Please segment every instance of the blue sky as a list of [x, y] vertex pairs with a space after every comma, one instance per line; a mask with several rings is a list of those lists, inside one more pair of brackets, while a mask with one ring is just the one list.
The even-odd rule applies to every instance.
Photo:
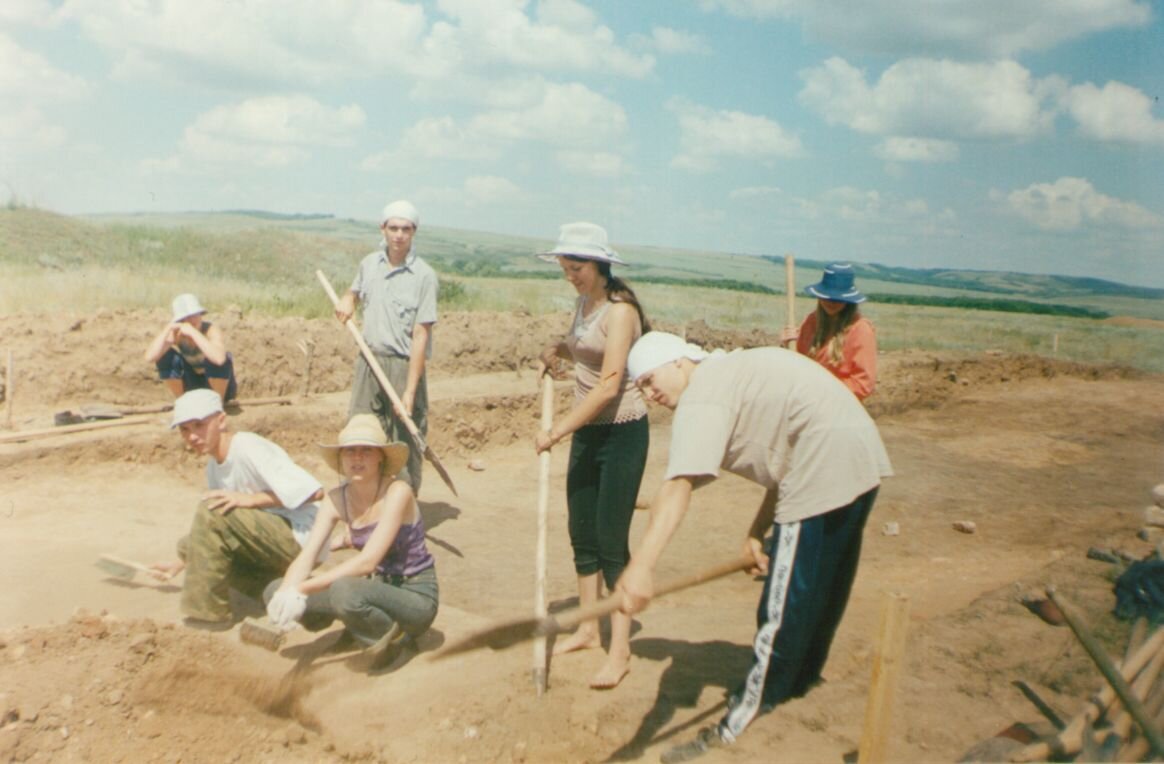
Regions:
[[553, 239], [561, 223], [587, 219], [606, 226], [613, 242], [926, 267], [949, 267], [1090, 276], [1164, 288], [1164, 26], [1159, 5], [1141, 0], [695, 0], [441, 0], [417, 3], [388, 0], [5, 0], [0, 5], [0, 201], [10, 198], [67, 214], [255, 208], [283, 212], [322, 212], [374, 222], [385, 202], [402, 197], [415, 201], [426, 224]]

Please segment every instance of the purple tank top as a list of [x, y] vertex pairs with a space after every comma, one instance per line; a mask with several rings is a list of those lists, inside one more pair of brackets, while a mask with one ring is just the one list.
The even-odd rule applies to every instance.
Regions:
[[[384, 557], [377, 565], [377, 573], [384, 576], [412, 576], [433, 566], [435, 561], [426, 546], [423, 519], [418, 517], [417, 523], [401, 525], [392, 544]], [[345, 490], [344, 495], [344, 519], [348, 522], [352, 544], [355, 549], [362, 550], [379, 523], [375, 523], [359, 528], [352, 527], [348, 520], [346, 502], [347, 498]]]

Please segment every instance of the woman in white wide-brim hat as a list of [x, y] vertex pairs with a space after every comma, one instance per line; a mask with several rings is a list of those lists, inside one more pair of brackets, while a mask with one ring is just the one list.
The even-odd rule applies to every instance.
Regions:
[[[426, 632], [437, 614], [439, 595], [434, 560], [426, 546], [424, 524], [409, 483], [396, 477], [408, 459], [409, 447], [401, 442], [389, 443], [378, 418], [371, 414], [358, 414], [343, 428], [335, 444], [320, 445], [323, 457], [345, 480], [329, 492], [320, 504], [310, 537], [284, 576], [267, 587], [268, 617], [280, 628], [289, 629], [298, 620], [310, 631], [322, 630], [339, 618], [354, 641], [369, 649], [369, 669], [390, 665], [408, 640]], [[346, 525], [343, 534], [330, 548], [354, 547], [359, 553], [334, 566], [311, 572], [325, 549], [338, 522]]]
[[204, 319], [206, 312], [195, 295], [184, 292], [172, 300], [171, 319], [153, 339], [144, 354], [146, 361], [155, 364], [160, 378], [175, 398], [192, 389], [213, 389], [224, 402], [234, 399], [237, 393], [232, 357], [226, 348], [226, 340], [221, 328]]
[[[596, 224], [581, 222], [563, 225], [555, 248], [539, 255], [542, 259], [558, 263], [578, 295], [571, 328], [563, 339], [546, 347], [540, 355], [539, 375], [549, 372], [556, 378], [565, 377], [558, 369], [560, 359], [571, 358], [575, 364], [575, 404], [554, 427], [535, 436], [535, 447], [538, 454], [571, 435], [567, 488], [570, 536], [582, 605], [598, 600], [603, 584], [611, 591], [629, 559], [629, 532], [650, 442], [645, 402], [625, 371], [627, 355], [633, 342], [649, 329], [643, 310], [630, 286], [611, 273], [611, 266], [625, 264], [608, 245], [606, 231]], [[611, 617], [611, 639], [607, 659], [589, 683], [594, 689], [614, 688], [629, 671], [631, 618], [618, 612]], [[601, 646], [598, 621], [588, 621], [555, 645], [554, 655]]]
[[833, 263], [826, 267], [821, 280], [806, 287], [806, 293], [818, 299], [816, 309], [807, 316], [799, 329], [786, 327], [781, 336], [781, 344], [796, 341], [797, 351], [814, 359], [835, 375], [862, 401], [874, 392], [876, 381], [877, 342], [874, 326], [857, 307], [867, 299], [856, 287], [853, 266], [843, 263]]

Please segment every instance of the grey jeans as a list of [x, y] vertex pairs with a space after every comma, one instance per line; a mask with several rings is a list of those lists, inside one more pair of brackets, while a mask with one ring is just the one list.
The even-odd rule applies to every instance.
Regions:
[[[367, 578], [344, 577], [333, 582], [328, 589], [308, 596], [306, 609], [301, 624], [310, 631], [322, 631], [339, 618], [351, 635], [365, 645], [372, 645], [396, 623], [413, 638], [426, 631], [435, 619], [438, 610], [439, 592], [435, 567], [431, 567], [410, 577], [395, 576], [384, 578], [377, 575]], [[283, 581], [279, 579], [269, 584], [264, 593], [264, 601], [268, 603]]]
[[[404, 423], [397, 418], [389, 398], [382, 390], [374, 374], [362, 354], [356, 360], [348, 416], [364, 413], [371, 413], [377, 416], [389, 440], [403, 442], [409, 446], [410, 452], [408, 461], [398, 476], [410, 484], [415, 495], [419, 495], [423, 456]], [[409, 359], [389, 354], [373, 353], [397, 396], [402, 394], [407, 386]], [[420, 377], [414, 399], [411, 417], [422, 437], [427, 434], [427, 372]]]

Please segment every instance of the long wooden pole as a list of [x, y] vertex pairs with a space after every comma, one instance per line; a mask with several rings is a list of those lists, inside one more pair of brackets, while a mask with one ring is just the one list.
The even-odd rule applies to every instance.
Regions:
[[7, 429], [12, 429], [13, 412], [14, 382], [14, 361], [13, 352], [10, 348], [7, 353], [7, 363], [5, 377], [5, 417]]
[[[793, 329], [797, 327], [795, 308], [795, 296], [796, 292], [795, 281], [795, 266], [794, 257], [791, 253], [787, 253], [784, 259], [785, 265], [786, 287], [786, 307], [787, 311], [786, 322], [786, 328]], [[792, 344], [789, 341], [786, 346]]]
[[[536, 567], [534, 612], [536, 618], [544, 618], [548, 613], [545, 593], [547, 545], [547, 523], [551, 461], [551, 453], [548, 449], [539, 455], [539, 481], [537, 510]], [[533, 642], [533, 680], [539, 697], [546, 692], [548, 671], [547, 656], [547, 636], [540, 636]], [[546, 432], [552, 428], [554, 394], [552, 377], [548, 373], [543, 376], [542, 385], [541, 429]]]
[[[432, 466], [454, 495], [458, 495], [457, 490], [449, 474], [438, 457], [426, 441], [402, 404], [401, 400], [383, 371], [373, 352], [364, 339], [360, 331], [352, 319], [348, 318], [345, 325], [356, 343], [368, 366], [392, 404], [394, 411], [405, 426], [419, 451]], [[334, 307], [339, 307], [339, 298], [323, 272], [317, 269], [315, 275], [329, 297]]]
[[858, 764], [876, 764], [887, 761], [887, 751], [892, 707], [900, 673], [908, 624], [909, 597], [900, 593], [888, 593], [883, 603], [878, 641], [876, 647], [870, 691], [867, 702], [862, 738], [858, 750]]

